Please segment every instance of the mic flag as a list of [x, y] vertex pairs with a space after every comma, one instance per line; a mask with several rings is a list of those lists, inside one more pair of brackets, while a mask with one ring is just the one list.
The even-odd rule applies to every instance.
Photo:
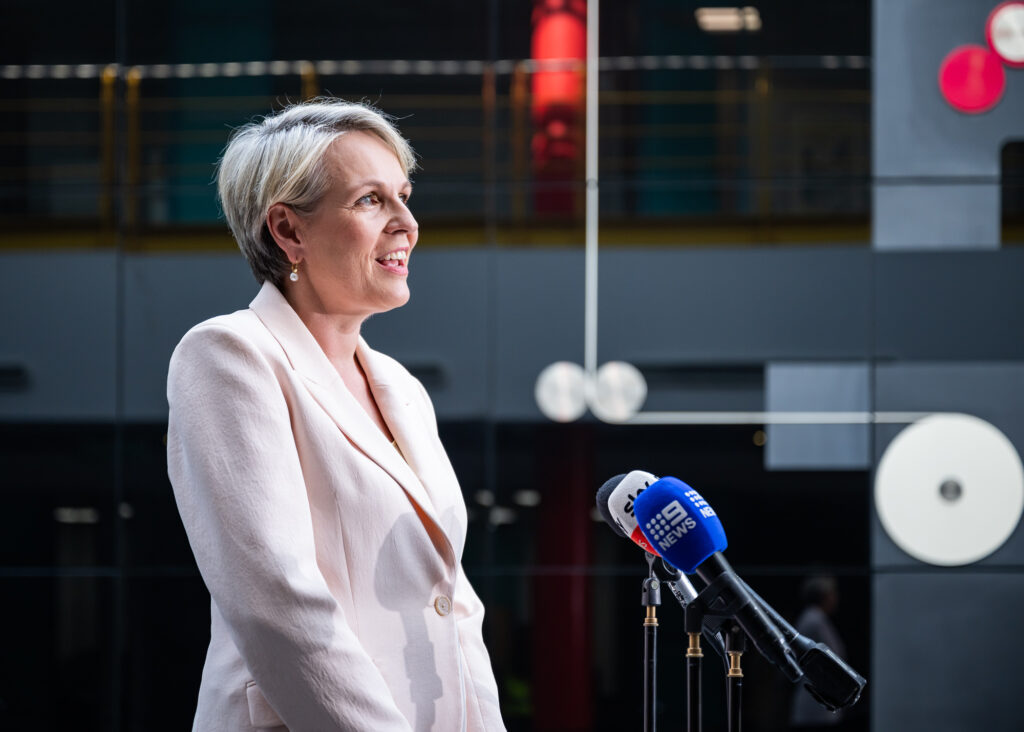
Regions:
[[685, 483], [673, 477], [666, 477], [658, 480], [636, 497], [633, 507], [637, 522], [643, 534], [664, 559], [687, 574], [693, 574], [698, 566], [714, 554], [727, 549], [727, 541], [723, 527], [716, 513], [700, 494]]
[[659, 479], [650, 473], [639, 470], [634, 470], [627, 474], [620, 474], [608, 480], [599, 490], [596, 497], [597, 507], [603, 518], [616, 533], [630, 539], [646, 551], [658, 555], [657, 551], [652, 547], [637, 525], [637, 520], [634, 515], [634, 503], [637, 497]]

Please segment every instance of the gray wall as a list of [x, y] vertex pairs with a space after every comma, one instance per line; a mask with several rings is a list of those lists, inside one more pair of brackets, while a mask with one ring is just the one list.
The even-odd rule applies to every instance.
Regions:
[[873, 199], [873, 239], [876, 247], [886, 249], [951, 248], [997, 248], [1000, 242], [1000, 152], [1006, 141], [1024, 139], [1024, 71], [1006, 68], [1006, 92], [998, 105], [984, 114], [967, 115], [957, 112], [944, 101], [938, 86], [938, 71], [946, 55], [960, 44], [985, 44], [985, 20], [997, 1], [987, 0], [873, 0], [873, 172], [875, 181]]
[[[625, 360], [638, 365], [654, 385], [647, 409], [762, 409], [765, 364], [904, 362], [1024, 361], [1024, 288], [1020, 288], [1024, 251], [887, 253], [844, 247], [690, 250], [608, 249], [600, 255], [599, 361]], [[0, 364], [21, 364], [28, 379], [0, 392], [0, 417], [7, 419], [112, 419], [118, 409], [114, 373], [118, 341], [123, 349], [124, 387], [120, 412], [128, 420], [159, 421], [165, 419], [164, 377], [171, 350], [188, 328], [206, 318], [246, 306], [259, 289], [239, 255], [127, 255], [71, 253], [39, 255], [1, 254], [0, 265], [19, 273], [0, 294], [9, 325], [0, 331]], [[372, 345], [400, 359], [425, 379], [442, 418], [541, 419], [532, 394], [540, 369], [557, 360], [583, 361], [583, 255], [579, 250], [463, 249], [419, 251], [412, 267], [410, 305], [367, 321], [363, 332]], [[123, 308], [117, 308], [119, 267]]]
[[[1024, 137], [1024, 70], [1006, 68], [1007, 85], [1001, 103], [981, 116], [954, 112], [941, 97], [936, 77], [943, 58], [959, 44], [985, 44], [985, 22], [995, 0], [873, 0], [873, 243], [876, 250], [918, 252], [880, 256], [874, 280], [876, 295], [874, 402], [877, 410], [956, 410], [985, 418], [1008, 436], [1020, 454], [1024, 445], [1024, 309], [1018, 295], [1022, 283], [1019, 252], [1000, 251], [1000, 151], [1006, 142]], [[872, 728], [876, 732], [1015, 730], [1024, 729], [1024, 714], [1018, 709], [1019, 664], [1024, 648], [1019, 612], [1024, 602], [1024, 532], [1020, 527], [997, 552], [971, 566], [949, 569], [928, 566], [899, 550], [874, 515], [871, 528], [873, 557]], [[877, 427], [874, 443], [875, 465], [899, 428]], [[989, 254], [924, 255], [928, 249], [989, 250]]]

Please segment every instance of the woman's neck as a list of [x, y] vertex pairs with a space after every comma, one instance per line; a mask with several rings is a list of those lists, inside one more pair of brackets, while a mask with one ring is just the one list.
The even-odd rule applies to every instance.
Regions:
[[328, 312], [315, 300], [300, 290], [285, 287], [284, 296], [311, 333], [331, 362], [342, 375], [351, 369], [358, 369], [355, 356], [359, 340], [361, 325], [365, 317]]
[[361, 326], [366, 316], [355, 316], [329, 312], [314, 299], [310, 298], [311, 293], [298, 289], [286, 288], [284, 295], [326, 355], [348, 390], [389, 441], [394, 438], [376, 402], [366, 374], [356, 356]]

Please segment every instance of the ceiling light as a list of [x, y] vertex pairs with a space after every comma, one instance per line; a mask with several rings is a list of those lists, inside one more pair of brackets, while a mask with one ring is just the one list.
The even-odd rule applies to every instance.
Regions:
[[699, 27], [706, 32], [713, 33], [720, 33], [745, 31], [752, 32], [760, 30], [762, 25], [759, 12], [755, 7], [747, 6], [742, 8], [736, 7], [705, 7], [696, 9], [695, 16]]

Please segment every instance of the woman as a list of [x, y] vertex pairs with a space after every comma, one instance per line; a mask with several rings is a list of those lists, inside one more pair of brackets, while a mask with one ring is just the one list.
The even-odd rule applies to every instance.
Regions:
[[175, 350], [169, 368], [168, 472], [197, 563], [211, 595], [211, 641], [203, 673], [195, 722], [195, 730], [287, 729], [296, 731], [503, 730], [494, 678], [480, 632], [484, 609], [460, 567], [467, 520], [460, 489], [440, 441], [432, 406], [422, 385], [394, 360], [372, 350], [359, 336], [364, 319], [407, 303], [409, 259], [419, 230], [408, 206], [414, 155], [406, 142], [380, 113], [364, 105], [322, 100], [290, 107], [236, 132], [219, 164], [218, 189], [225, 217], [262, 288], [248, 309], [208, 320], [189, 331]]

